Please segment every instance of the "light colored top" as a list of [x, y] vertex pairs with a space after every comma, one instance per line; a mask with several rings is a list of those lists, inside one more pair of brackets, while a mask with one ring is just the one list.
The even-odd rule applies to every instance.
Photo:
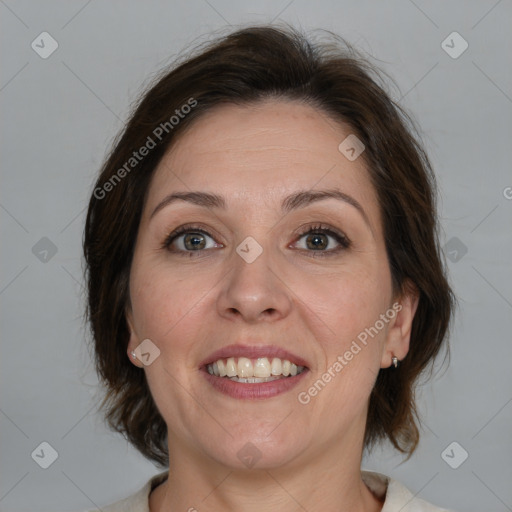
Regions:
[[[398, 481], [380, 473], [368, 471], [362, 471], [362, 478], [366, 485], [377, 498], [381, 499], [385, 499], [381, 512], [450, 512], [449, 510], [438, 507], [414, 496], [405, 486]], [[137, 492], [125, 499], [117, 502], [109, 506], [101, 508], [103, 512], [150, 512], [149, 505], [149, 496], [152, 490], [167, 479], [168, 473], [167, 471], [157, 475], [152, 478]]]

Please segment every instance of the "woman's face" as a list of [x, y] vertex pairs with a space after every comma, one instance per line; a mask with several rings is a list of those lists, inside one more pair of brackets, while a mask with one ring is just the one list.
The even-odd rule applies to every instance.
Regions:
[[369, 396], [380, 368], [390, 366], [392, 354], [401, 359], [408, 353], [409, 303], [393, 296], [377, 198], [362, 158], [353, 159], [353, 152], [337, 148], [351, 132], [314, 108], [298, 102], [268, 101], [252, 106], [221, 106], [202, 117], [177, 141], [158, 166], [150, 186], [141, 221], [130, 277], [131, 305], [127, 313], [132, 333], [127, 351], [136, 350], [140, 360], [133, 362], [145, 370], [153, 398], [168, 427], [171, 457], [193, 454], [235, 468], [285, 466], [332, 453], [335, 445], [360, 458]]

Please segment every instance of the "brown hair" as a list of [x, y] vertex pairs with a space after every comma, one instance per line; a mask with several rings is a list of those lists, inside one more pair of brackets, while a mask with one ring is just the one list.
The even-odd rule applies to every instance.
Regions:
[[[107, 390], [102, 405], [110, 427], [123, 434], [143, 455], [162, 465], [168, 464], [167, 427], [153, 400], [143, 371], [129, 362], [126, 352], [129, 335], [125, 314], [129, 299], [129, 273], [145, 197], [155, 168], [175, 139], [196, 119], [216, 106], [227, 103], [242, 105], [268, 98], [293, 99], [311, 104], [347, 126], [366, 145], [363, 157], [379, 198], [387, 253], [395, 292], [399, 294], [410, 281], [419, 290], [419, 305], [413, 322], [409, 352], [398, 369], [381, 369], [370, 397], [365, 436], [366, 448], [387, 437], [398, 450], [411, 455], [419, 441], [414, 391], [417, 379], [441, 349], [449, 326], [454, 299], [446, 278], [438, 241], [435, 202], [435, 181], [430, 164], [410, 117], [386, 93], [380, 73], [340, 38], [331, 34], [329, 42], [313, 44], [304, 35], [289, 27], [261, 26], [242, 29], [219, 38], [161, 75], [142, 98], [116, 142], [102, 169], [90, 200], [83, 241], [88, 295], [87, 317], [93, 332], [96, 369]], [[151, 147], [142, 158], [142, 146]]]

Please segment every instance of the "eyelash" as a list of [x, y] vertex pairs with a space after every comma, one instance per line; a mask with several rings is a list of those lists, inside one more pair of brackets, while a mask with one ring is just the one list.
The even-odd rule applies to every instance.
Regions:
[[[337, 248], [328, 250], [316, 250], [299, 249], [310, 253], [314, 257], [325, 257], [337, 254], [342, 251], [347, 249], [351, 246], [351, 242], [346, 235], [331, 228], [320, 224], [316, 225], [305, 227], [299, 234], [294, 243], [309, 234], [324, 234], [333, 237], [339, 245]], [[167, 236], [162, 245], [162, 248], [174, 253], [183, 255], [187, 253], [192, 257], [194, 252], [201, 253], [208, 249], [193, 251], [174, 250], [170, 248], [172, 243], [180, 236], [184, 234], [196, 233], [205, 235], [211, 238], [214, 238], [209, 233], [200, 227], [195, 225], [185, 225], [178, 228]]]

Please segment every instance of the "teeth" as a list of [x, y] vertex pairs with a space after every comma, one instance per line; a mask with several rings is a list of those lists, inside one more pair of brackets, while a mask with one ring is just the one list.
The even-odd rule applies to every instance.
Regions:
[[274, 375], [281, 375], [282, 373], [282, 364], [281, 359], [277, 358], [273, 358], [271, 366], [271, 374]]
[[254, 383], [267, 382], [278, 378], [298, 375], [304, 371], [304, 367], [295, 365], [288, 360], [282, 360], [279, 358], [273, 358], [271, 363], [267, 357], [259, 358], [254, 361], [245, 357], [241, 357], [237, 359], [229, 356], [226, 360], [220, 359], [208, 365], [207, 370], [209, 374], [221, 377], [226, 377], [237, 382]]
[[282, 364], [282, 373], [285, 377], [286, 376], [290, 375], [290, 371], [291, 365], [290, 361], [286, 360], [284, 360]]
[[233, 359], [232, 357], [227, 359], [225, 368], [226, 370], [226, 376], [229, 377], [235, 377], [237, 374], [237, 366], [236, 366], [234, 358]]
[[253, 377], [254, 375], [253, 365], [250, 359], [242, 357], [238, 359], [238, 371], [237, 373], [238, 377], [245, 378]]
[[245, 378], [233, 377], [229, 379], [233, 381], [235, 382], [250, 383], [252, 384], [257, 383], [269, 382], [275, 380], [279, 380], [280, 378], [281, 377], [273, 376], [269, 376], [271, 377], [261, 378], [254, 377], [250, 378]]
[[254, 365], [254, 377], [264, 378], [272, 376], [271, 375], [271, 366], [269, 362], [268, 358], [259, 358]]
[[219, 371], [218, 376], [222, 377], [226, 376], [227, 372], [226, 371], [226, 366], [223, 360], [219, 360], [216, 362], [218, 370]]

